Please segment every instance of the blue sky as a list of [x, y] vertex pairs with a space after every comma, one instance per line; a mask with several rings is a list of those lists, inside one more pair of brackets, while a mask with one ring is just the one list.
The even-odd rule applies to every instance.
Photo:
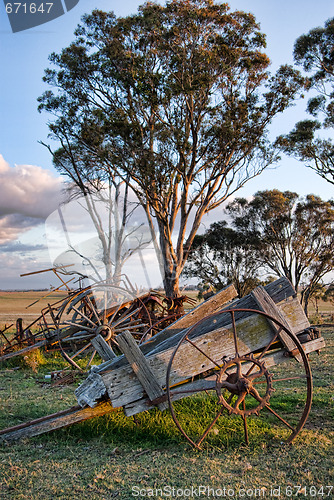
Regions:
[[[0, 118], [1, 122], [0, 151], [0, 289], [37, 287], [49, 284], [49, 278], [37, 277], [30, 279], [19, 278], [19, 273], [50, 266], [44, 235], [43, 221], [56, 207], [60, 196], [61, 186], [58, 175], [53, 169], [50, 154], [38, 141], [47, 139], [47, 115], [37, 113], [37, 99], [46, 88], [42, 80], [44, 70], [48, 65], [48, 55], [53, 51], [58, 52], [73, 40], [73, 32], [83, 14], [97, 8], [104, 10], [114, 10], [117, 15], [133, 14], [143, 2], [135, 0], [112, 1], [102, 0], [80, 0], [79, 4], [63, 16], [39, 27], [13, 34], [2, 2], [0, 6], [0, 57], [2, 72], [0, 87]], [[251, 11], [260, 23], [262, 31], [267, 35], [267, 52], [272, 62], [272, 71], [281, 64], [293, 62], [292, 55], [293, 45], [297, 37], [315, 27], [324, 24], [325, 20], [334, 16], [334, 2], [330, 0], [279, 0], [230, 0], [230, 9]], [[313, 192], [325, 199], [333, 197], [333, 186], [295, 160], [283, 158], [276, 169], [267, 171], [247, 184], [239, 194], [249, 196], [262, 189], [289, 189], [303, 195]], [[304, 112], [306, 103], [305, 99], [278, 118], [272, 130], [273, 135], [288, 132], [298, 120], [306, 116]]]

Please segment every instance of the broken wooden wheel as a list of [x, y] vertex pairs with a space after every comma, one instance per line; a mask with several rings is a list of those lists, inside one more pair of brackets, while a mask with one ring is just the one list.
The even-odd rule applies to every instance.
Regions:
[[[312, 397], [312, 377], [308, 359], [297, 336], [276, 318], [264, 312], [250, 309], [229, 309], [212, 315], [210, 329], [218, 334], [212, 336], [209, 348], [201, 336], [201, 328], [204, 321], [208, 326], [208, 317], [201, 320], [185, 333], [172, 354], [167, 370], [166, 387], [169, 406], [174, 421], [179, 430], [194, 447], [200, 449], [204, 440], [215, 443], [218, 437], [219, 442], [240, 441], [239, 432], [244, 436], [244, 441], [249, 444], [249, 438], [258, 439], [260, 434], [264, 440], [267, 433], [289, 443], [300, 433], [310, 412]], [[268, 321], [271, 327], [268, 331]], [[216, 342], [216, 348], [211, 342]], [[192, 366], [196, 366], [195, 373]]]
[[79, 291], [70, 297], [65, 303], [58, 324], [58, 331], [59, 345], [63, 356], [73, 367], [83, 371], [87, 370], [92, 364], [98, 364], [112, 358], [118, 353], [117, 344], [114, 337], [128, 329], [139, 344], [151, 336], [152, 326], [151, 318], [143, 297], [136, 296], [132, 291], [119, 287], [100, 283]]

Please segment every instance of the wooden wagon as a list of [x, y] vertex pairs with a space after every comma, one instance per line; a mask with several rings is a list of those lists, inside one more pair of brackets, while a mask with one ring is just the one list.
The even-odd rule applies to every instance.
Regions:
[[[107, 360], [98, 366], [93, 366], [88, 376], [75, 392], [78, 402], [78, 407], [0, 432], [0, 438], [10, 440], [23, 436], [39, 434], [122, 407], [126, 416], [132, 416], [155, 407], [161, 410], [169, 408], [176, 425], [188, 441], [199, 449], [204, 440], [213, 433], [219, 432], [216, 425], [223, 413], [242, 419], [246, 444], [249, 440], [249, 422], [255, 418], [268, 419], [270, 425], [282, 425], [286, 431], [286, 442], [291, 442], [303, 428], [310, 411], [312, 399], [312, 377], [307, 353], [321, 350], [326, 344], [316, 329], [311, 328], [293, 288], [288, 280], [282, 278], [264, 287], [258, 287], [250, 295], [234, 301], [236, 293], [233, 287], [228, 287], [191, 311], [140, 346], [136, 343], [130, 331], [123, 331], [115, 338], [122, 355]], [[95, 347], [107, 358], [102, 337]], [[194, 426], [194, 414], [198, 425]]]

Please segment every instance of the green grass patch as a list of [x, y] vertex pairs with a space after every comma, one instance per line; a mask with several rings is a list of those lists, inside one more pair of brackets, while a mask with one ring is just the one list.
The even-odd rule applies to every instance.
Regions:
[[[333, 484], [334, 469], [333, 453], [334, 425], [333, 396], [334, 354], [333, 329], [324, 329], [323, 333], [328, 347], [319, 356], [314, 353], [310, 357], [314, 381], [314, 395], [312, 409], [303, 431], [290, 446], [283, 444], [288, 432], [269, 414], [261, 412], [259, 417], [251, 416], [248, 423], [250, 446], [244, 444], [242, 418], [224, 414], [213, 427], [201, 452], [192, 449], [174, 424], [169, 411], [154, 410], [142, 413], [133, 418], [124, 416], [121, 410], [48, 434], [0, 446], [0, 499], [63, 499], [76, 498], [94, 500], [120, 498], [130, 500], [139, 487], [148, 494], [164, 488], [208, 487], [233, 489], [236, 494], [244, 489], [263, 488], [264, 498], [270, 498], [271, 489], [280, 486], [283, 493], [288, 486], [320, 487]], [[62, 359], [58, 353], [39, 353], [37, 369], [17, 358], [0, 366], [0, 429], [68, 408], [76, 404], [74, 390], [77, 384], [61, 387], [54, 387], [44, 379], [47, 373], [65, 367]], [[212, 398], [195, 396], [177, 404], [181, 417], [192, 432], [202, 430], [217, 409]], [[298, 383], [292, 390], [288, 385], [276, 402], [281, 412], [292, 413], [304, 393]], [[276, 370], [299, 370], [291, 362]], [[155, 498], [166, 498], [158, 493]], [[282, 493], [280, 498], [289, 498]]]

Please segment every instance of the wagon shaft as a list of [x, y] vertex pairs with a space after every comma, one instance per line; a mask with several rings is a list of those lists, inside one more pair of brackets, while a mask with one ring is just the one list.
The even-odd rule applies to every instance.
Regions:
[[113, 410], [109, 402], [102, 402], [95, 408], [82, 408], [79, 406], [73, 407], [67, 410], [61, 411], [48, 416], [36, 419], [32, 421], [5, 429], [0, 431], [0, 443], [35, 436], [58, 429], [63, 428], [78, 422], [109, 413]]

